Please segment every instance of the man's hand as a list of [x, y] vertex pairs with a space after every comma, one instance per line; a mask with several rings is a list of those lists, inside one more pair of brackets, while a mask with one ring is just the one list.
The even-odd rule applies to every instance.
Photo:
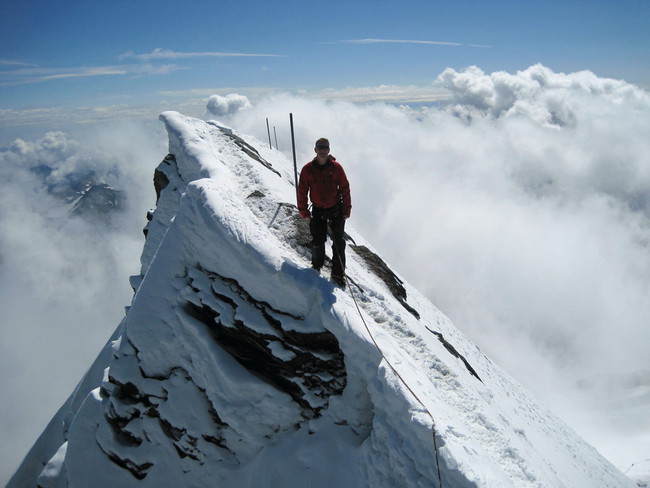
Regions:
[[302, 218], [308, 219], [312, 216], [311, 215], [309, 211], [310, 210], [300, 210], [300, 214]]

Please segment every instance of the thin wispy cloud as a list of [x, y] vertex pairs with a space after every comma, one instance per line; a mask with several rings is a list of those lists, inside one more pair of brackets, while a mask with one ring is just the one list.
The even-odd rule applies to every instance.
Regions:
[[244, 53], [212, 52], [179, 52], [157, 48], [150, 53], [136, 54], [130, 51], [119, 56], [119, 60], [133, 60], [137, 62], [124, 64], [89, 67], [48, 68], [13, 60], [0, 59], [0, 66], [4, 68], [0, 73], [0, 86], [12, 86], [66, 79], [79, 78], [87, 78], [118, 75], [127, 76], [166, 75], [176, 71], [191, 68], [172, 64], [154, 64], [155, 62], [165, 60], [184, 60], [209, 57], [287, 57], [278, 54]]
[[163, 90], [156, 92], [162, 96], [167, 97], [191, 99], [199, 99], [204, 100], [212, 95], [216, 93], [229, 93], [239, 91], [245, 92], [250, 98], [257, 98], [277, 92], [277, 89], [261, 86], [215, 86], [207, 88], [193, 88], [182, 90]]
[[86, 67], [52, 68], [43, 68], [35, 67], [31, 68], [9, 69], [0, 72], [0, 86], [12, 86], [44, 82], [57, 80], [79, 78], [87, 78], [119, 75], [124, 76], [166, 75], [178, 70], [187, 69], [176, 65], [158, 65], [144, 64], [130, 65], [117, 65]]
[[124, 67], [110, 66], [101, 67], [61, 68], [31, 68], [0, 71], [0, 86], [6, 86], [19, 85], [43, 82], [62, 79], [91, 77], [119, 75], [125, 75], [128, 71]]
[[417, 103], [434, 102], [449, 98], [449, 94], [439, 88], [432, 86], [422, 86], [410, 85], [406, 86], [394, 85], [380, 85], [378, 86], [350, 87], [339, 89], [329, 89], [314, 91], [302, 95], [312, 98], [317, 98], [329, 100], [341, 100], [360, 103], [381, 101], [391, 103]]
[[460, 43], [456, 42], [440, 41], [412, 40], [390, 39], [384, 39], [368, 38], [366, 39], [344, 40], [343, 43], [358, 44], [414, 44], [427, 45], [450, 46], [459, 47], [466, 46], [471, 47], [490, 48], [490, 45], [468, 44]]
[[20, 61], [13, 60], [7, 59], [0, 59], [0, 66], [22, 66], [20, 67], [37, 66], [33, 64]]
[[38, 76], [32, 80], [35, 81], [44, 81], [69, 78], [76, 78], [101, 76], [124, 75], [128, 73], [128, 71], [122, 67], [108, 66], [103, 67], [77, 68], [67, 71], [66, 71]]
[[119, 59], [135, 59], [141, 61], [148, 61], [166, 59], [187, 59], [205, 57], [287, 57], [283, 55], [273, 54], [247, 53], [217, 52], [178, 52], [169, 50], [165, 50], [160, 48], [156, 48], [150, 53], [140, 54], [136, 54], [130, 51], [119, 56]]

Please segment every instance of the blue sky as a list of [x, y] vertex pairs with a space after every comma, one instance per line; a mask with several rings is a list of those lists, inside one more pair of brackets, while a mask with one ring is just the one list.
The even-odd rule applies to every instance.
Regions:
[[650, 83], [650, 1], [635, 1], [403, 1], [276, 1], [153, 1], [5, 0], [0, 7], [0, 131], [15, 125], [48, 124], [49, 115], [54, 129], [66, 122], [56, 118], [56, 109], [145, 105], [164, 101], [172, 107], [189, 99], [205, 99], [212, 93], [223, 95], [235, 91], [253, 98], [267, 90], [316, 91], [396, 84], [406, 93], [415, 86], [426, 87], [447, 67], [461, 69], [474, 64], [486, 72], [523, 70], [538, 62], [560, 73], [589, 69], [601, 77], [618, 78], [647, 87]]

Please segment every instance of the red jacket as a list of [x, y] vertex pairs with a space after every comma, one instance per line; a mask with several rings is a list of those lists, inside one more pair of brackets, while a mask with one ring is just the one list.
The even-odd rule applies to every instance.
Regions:
[[351, 200], [349, 183], [343, 168], [333, 156], [329, 156], [328, 160], [324, 165], [320, 165], [316, 158], [303, 167], [300, 174], [298, 189], [298, 209], [303, 217], [308, 210], [308, 194], [314, 206], [328, 208], [335, 206], [338, 202], [342, 201], [344, 218], [349, 218], [351, 210]]

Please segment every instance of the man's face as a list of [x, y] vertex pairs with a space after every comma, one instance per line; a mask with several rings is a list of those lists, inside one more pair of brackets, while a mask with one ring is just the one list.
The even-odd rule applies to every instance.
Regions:
[[330, 148], [326, 145], [318, 145], [315, 147], [315, 151], [317, 156], [318, 161], [322, 164], [326, 162], [329, 155]]

